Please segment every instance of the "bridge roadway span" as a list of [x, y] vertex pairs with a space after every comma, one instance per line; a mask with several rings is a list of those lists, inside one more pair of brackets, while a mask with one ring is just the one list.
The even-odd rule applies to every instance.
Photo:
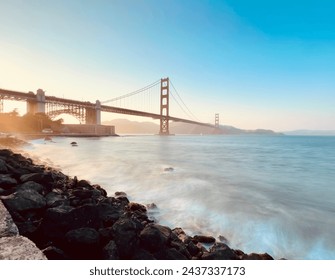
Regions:
[[[104, 112], [140, 116], [145, 117], [149, 117], [153, 119], [161, 119], [166, 116], [158, 114], [146, 112], [123, 108], [104, 105], [101, 105], [100, 110]], [[76, 106], [81, 107], [87, 109], [96, 109], [97, 104], [86, 101], [81, 101], [50, 96], [45, 95], [45, 103], [61, 104], [65, 105]], [[0, 89], [0, 99], [12, 100], [23, 101], [36, 101], [36, 95], [32, 92], [27, 93], [15, 91], [10, 90]], [[214, 128], [215, 126], [208, 123], [204, 123], [176, 117], [168, 116], [167, 119], [171, 121], [180, 122], [198, 125], [210, 127]]]

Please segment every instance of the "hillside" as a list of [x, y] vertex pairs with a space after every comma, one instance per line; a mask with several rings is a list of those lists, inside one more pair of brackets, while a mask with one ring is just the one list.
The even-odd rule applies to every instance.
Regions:
[[[146, 122], [130, 121], [126, 119], [114, 119], [116, 120], [106, 121], [102, 123], [105, 125], [114, 125], [116, 130], [116, 134], [157, 134], [159, 131], [159, 125], [155, 123], [151, 122]], [[182, 123], [174, 122], [170, 122], [170, 133], [175, 134], [217, 134], [213, 128], [197, 125]], [[233, 127], [234, 126], [220, 126], [220, 130], [219, 134], [236, 134], [251, 134], [270, 135], [274, 135], [279, 134], [271, 130], [258, 129], [256, 130], [245, 130]]]

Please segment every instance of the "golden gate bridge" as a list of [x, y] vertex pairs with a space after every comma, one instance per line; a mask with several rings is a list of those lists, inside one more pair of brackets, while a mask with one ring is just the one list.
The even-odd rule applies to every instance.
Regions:
[[169, 125], [169, 121], [180, 122], [210, 127], [215, 129], [219, 129], [219, 115], [215, 113], [215, 125], [202, 122], [197, 119], [185, 103], [169, 78], [163, 78], [142, 88], [115, 98], [103, 101], [96, 100], [95, 103], [62, 98], [46, 95], [44, 91], [39, 89], [36, 94], [32, 92], [27, 93], [4, 89], [0, 89], [0, 113], [3, 109], [3, 100], [23, 101], [27, 103], [27, 113], [35, 114], [38, 113], [44, 113], [52, 119], [62, 114], [68, 114], [73, 116], [78, 119], [80, 123], [97, 125], [101, 125], [101, 112], [106, 112], [152, 118], [160, 121], [160, 126], [159, 135], [170, 135]]

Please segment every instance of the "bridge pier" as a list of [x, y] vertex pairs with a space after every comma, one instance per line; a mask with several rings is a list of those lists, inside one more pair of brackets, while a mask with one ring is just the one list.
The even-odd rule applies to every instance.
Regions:
[[36, 95], [36, 100], [27, 100], [27, 113], [32, 114], [40, 113], [44, 113], [46, 112], [45, 107], [46, 102], [45, 93], [42, 89], [38, 89]]
[[160, 94], [161, 92], [160, 105], [160, 117], [161, 115], [160, 122], [160, 129], [159, 134], [162, 135], [170, 135], [169, 130], [169, 78], [164, 78], [162, 79], [161, 80], [161, 87]]
[[101, 125], [101, 104], [99, 100], [96, 100], [96, 103], [95, 108], [86, 108], [85, 111], [85, 124], [90, 124]]

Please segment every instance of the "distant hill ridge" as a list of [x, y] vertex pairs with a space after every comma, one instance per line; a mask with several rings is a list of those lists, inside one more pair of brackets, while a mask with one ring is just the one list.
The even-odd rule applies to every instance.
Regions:
[[[159, 125], [155, 123], [147, 121], [146, 122], [132, 121], [125, 119], [116, 119], [112, 120], [103, 122], [104, 125], [114, 125], [116, 130], [116, 134], [157, 134], [159, 130]], [[213, 134], [215, 129], [213, 128], [203, 126], [184, 123], [172, 122], [170, 124], [170, 133], [177, 134]], [[252, 130], [245, 130], [237, 128], [230, 126], [224, 125], [220, 126], [221, 134], [236, 134], [234, 135], [243, 134], [248, 134], [271, 135], [278, 135], [281, 133], [277, 133], [271, 130], [260, 129]]]
[[293, 131], [289, 131], [283, 133], [287, 135], [305, 136], [335, 136], [335, 130], [295, 130]]

